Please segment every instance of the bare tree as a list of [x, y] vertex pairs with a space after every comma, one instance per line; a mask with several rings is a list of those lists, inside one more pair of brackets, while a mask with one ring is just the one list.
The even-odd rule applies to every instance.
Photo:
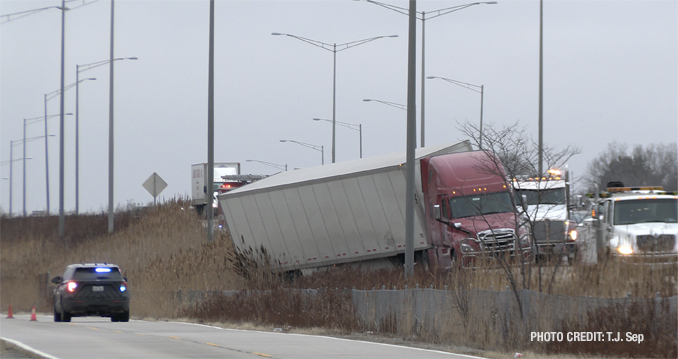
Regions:
[[627, 186], [662, 185], [666, 190], [673, 191], [678, 190], [678, 168], [676, 143], [664, 144], [651, 144], [644, 147], [640, 145], [634, 146], [630, 152], [626, 144], [611, 142], [606, 150], [588, 164], [586, 180], [587, 188], [591, 193], [596, 182], [601, 188], [605, 188], [608, 182], [617, 181], [623, 182]]

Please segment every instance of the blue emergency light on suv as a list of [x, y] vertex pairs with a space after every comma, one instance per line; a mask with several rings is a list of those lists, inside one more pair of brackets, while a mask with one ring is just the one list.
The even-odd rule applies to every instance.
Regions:
[[93, 316], [110, 317], [112, 322], [129, 322], [129, 306], [130, 296], [127, 286], [127, 279], [123, 277], [118, 266], [114, 264], [102, 263], [83, 263], [68, 265], [62, 276], [58, 276], [52, 279], [52, 283], [57, 285], [54, 291], [54, 322], [70, 322], [72, 317], [85, 316]]

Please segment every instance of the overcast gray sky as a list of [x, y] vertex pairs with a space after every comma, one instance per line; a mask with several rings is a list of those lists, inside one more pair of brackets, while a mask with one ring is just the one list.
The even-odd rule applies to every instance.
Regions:
[[[216, 1], [215, 49], [215, 161], [241, 161], [244, 173], [271, 174], [278, 170], [247, 159], [270, 162], [295, 168], [320, 165], [320, 152], [292, 143], [280, 143], [281, 138], [325, 146], [325, 163], [331, 163], [331, 124], [311, 119], [332, 117], [332, 53], [290, 37], [272, 36], [272, 32], [287, 33], [328, 43], [343, 43], [383, 35], [398, 34], [337, 53], [336, 120], [362, 125], [364, 157], [405, 150], [405, 111], [363, 99], [370, 98], [404, 104], [406, 100], [407, 60], [407, 17], [364, 1]], [[544, 6], [544, 141], [551, 146], [579, 145], [583, 151], [568, 163], [576, 176], [584, 174], [587, 164], [615, 140], [629, 145], [674, 142], [678, 136], [678, 2], [673, 0], [545, 1]], [[115, 57], [139, 57], [138, 61], [117, 61], [115, 67], [115, 203], [153, 201], [141, 184], [155, 171], [169, 184], [160, 197], [190, 194], [190, 164], [207, 161], [207, 109], [209, 1], [115, 1]], [[499, 0], [497, 5], [478, 5], [426, 21], [426, 74], [485, 86], [484, 122], [501, 126], [519, 122], [538, 138], [539, 0]], [[10, 160], [10, 141], [23, 138], [23, 119], [44, 116], [44, 95], [60, 88], [61, 11], [51, 9], [0, 24], [0, 160]], [[108, 65], [80, 73], [98, 80], [80, 83], [80, 211], [99, 211], [108, 207]], [[66, 85], [75, 82], [75, 66], [109, 59], [110, 1], [103, 0], [66, 12]], [[456, 128], [456, 122], [479, 121], [480, 94], [439, 80], [426, 80], [426, 145], [450, 143], [465, 139]], [[44, 139], [27, 143], [27, 212], [45, 209]], [[73, 116], [65, 118], [65, 210], [75, 209], [75, 122]], [[48, 119], [49, 140], [50, 208], [58, 212], [59, 118]], [[336, 161], [352, 160], [359, 157], [359, 132], [337, 126]], [[62, 1], [1, 1], [0, 15], [61, 4]], [[22, 211], [21, 160], [13, 163], [13, 212]], [[5, 213], [9, 211], [9, 164], [1, 167], [0, 206]], [[430, 11], [468, 3], [462, 1], [417, 1], [418, 11]], [[44, 135], [43, 123], [28, 125], [27, 138]], [[66, 92], [66, 112], [75, 112], [75, 88]], [[48, 115], [59, 113], [59, 97], [48, 101]], [[14, 159], [22, 158], [21, 145], [14, 146]], [[71, 8], [83, 3], [79, 0], [66, 3]], [[406, 8], [407, 1], [388, 2]], [[417, 38], [420, 42], [421, 24], [418, 20]]]

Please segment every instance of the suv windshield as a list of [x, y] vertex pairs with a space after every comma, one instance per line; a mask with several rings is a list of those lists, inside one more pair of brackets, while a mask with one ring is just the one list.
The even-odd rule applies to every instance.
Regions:
[[649, 199], [627, 200], [616, 201], [614, 205], [614, 224], [619, 225], [640, 223], [653, 222], [657, 222], [678, 223], [678, 200], [669, 198], [667, 199]]
[[459, 197], [450, 198], [450, 205], [452, 213], [452, 218], [460, 218], [498, 213], [514, 213], [514, 208], [511, 202], [510, 194], [507, 190], [506, 192], [490, 193]]
[[550, 204], [566, 204], [565, 188], [558, 188], [556, 189], [533, 190], [521, 189], [515, 189], [516, 203], [520, 204], [523, 200], [522, 195], [526, 196], [527, 200], [527, 205]]
[[77, 268], [72, 278], [74, 280], [95, 280], [99, 279], [124, 280], [118, 268], [106, 267], [88, 267], [86, 268]]

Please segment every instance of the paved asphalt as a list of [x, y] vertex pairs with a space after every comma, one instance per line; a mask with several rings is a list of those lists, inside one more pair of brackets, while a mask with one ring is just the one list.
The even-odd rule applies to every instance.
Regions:
[[13, 340], [45, 354], [47, 358], [54, 359], [154, 358], [162, 359], [181, 358], [276, 358], [303, 359], [330, 358], [382, 358], [397, 359], [424, 358], [467, 359], [476, 357], [408, 347], [319, 336], [286, 333], [234, 330], [196, 324], [173, 322], [155, 322], [131, 320], [127, 323], [113, 323], [107, 318], [73, 318], [71, 323], [55, 323], [51, 316], [38, 315], [38, 321], [29, 321], [29, 315], [15, 315], [13, 319], [0, 319], [0, 337]]

